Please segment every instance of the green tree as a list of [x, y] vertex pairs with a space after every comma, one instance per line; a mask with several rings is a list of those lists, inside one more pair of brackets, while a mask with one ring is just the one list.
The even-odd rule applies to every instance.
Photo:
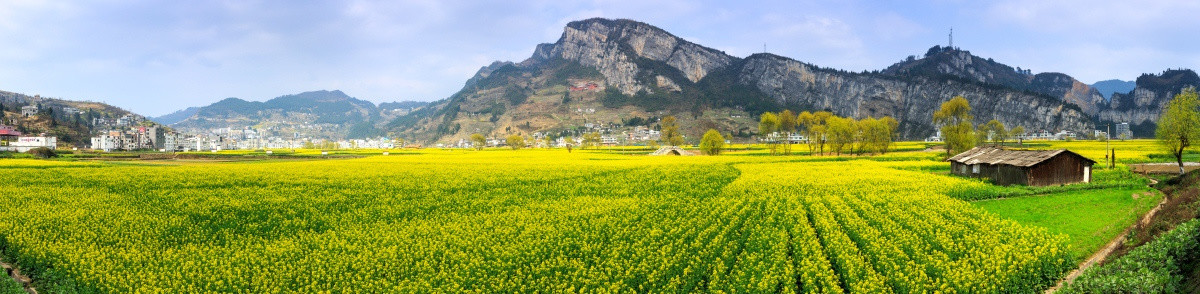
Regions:
[[525, 140], [523, 136], [517, 135], [511, 135], [506, 138], [506, 142], [508, 146], [514, 150], [517, 150], [525, 147]]
[[767, 136], [778, 131], [781, 123], [777, 115], [771, 112], [764, 112], [760, 117], [760, 122], [758, 126], [758, 131], [760, 136]]
[[595, 147], [600, 145], [601, 139], [601, 135], [596, 132], [591, 132], [589, 133], [585, 133], [583, 136], [581, 148], [585, 149], [589, 147]]
[[999, 146], [1009, 139], [1009, 132], [1004, 124], [994, 119], [986, 123], [986, 132], [991, 136], [991, 140], [994, 146]]
[[725, 140], [717, 130], [713, 129], [709, 129], [703, 136], [700, 143], [700, 148], [703, 154], [708, 155], [719, 155], [724, 147]]
[[789, 110], [784, 110], [777, 115], [779, 120], [779, 132], [792, 133], [796, 132], [797, 126], [797, 115]]
[[888, 143], [883, 143], [890, 140], [890, 134], [888, 134], [886, 124], [881, 120], [870, 117], [860, 120], [858, 125], [860, 130], [859, 151], [862, 152], [883, 152], [883, 147], [880, 146]]
[[1023, 136], [1024, 138], [1026, 132], [1023, 126], [1017, 126], [1012, 128], [1009, 132], [1011, 137], [1016, 139], [1019, 146], [1024, 144], [1023, 143]]
[[974, 131], [975, 138], [974, 143], [976, 146], [983, 145], [987, 142], [989, 133], [987, 130], [987, 124], [980, 124], [975, 127], [975, 133]]
[[779, 141], [777, 138], [773, 138], [772, 135], [778, 131], [780, 126], [780, 118], [771, 112], [764, 112], [760, 117], [760, 122], [758, 127], [760, 138], [768, 142], [771, 154], [773, 155], [777, 154]]
[[475, 133], [470, 136], [470, 140], [472, 143], [473, 147], [477, 150], [481, 150], [486, 146], [487, 140], [485, 136], [479, 133]]
[[554, 136], [547, 135], [543, 137], [543, 143], [545, 144], [546, 148], [550, 149], [554, 147], [553, 146], [555, 140]]
[[848, 145], [853, 150], [855, 124], [855, 120], [848, 118], [844, 118], [836, 116], [832, 116], [827, 119], [826, 124], [828, 128], [828, 138], [831, 149], [833, 152], [839, 155], [844, 151]]
[[889, 116], [879, 119], [880, 126], [884, 129], [877, 131], [886, 132], [886, 136], [882, 137], [877, 143], [877, 147], [880, 153], [886, 153], [896, 138], [895, 134], [899, 124], [897, 120]]
[[1190, 143], [1200, 140], [1200, 115], [1197, 108], [1200, 104], [1195, 88], [1190, 87], [1185, 89], [1171, 100], [1159, 119], [1156, 134], [1157, 141], [1175, 157], [1181, 175], [1185, 172], [1182, 157], [1184, 151], [1193, 145]]
[[674, 116], [665, 116], [660, 120], [661, 132], [661, 140], [664, 144], [672, 146], [679, 146], [684, 144], [684, 140], [680, 131], [680, 128], [676, 119]]
[[933, 121], [935, 125], [939, 125], [945, 144], [948, 156], [952, 154], [965, 151], [974, 147], [974, 140], [972, 132], [973, 127], [972, 123], [973, 117], [970, 113], [971, 109], [968, 101], [963, 96], [956, 96], [941, 105], [940, 109], [933, 114]]
[[797, 115], [789, 110], [784, 110], [777, 115], [779, 120], [779, 130], [782, 134], [783, 144], [782, 148], [785, 155], [790, 155], [791, 153], [792, 142], [788, 138], [791, 134], [796, 133], [797, 125]]

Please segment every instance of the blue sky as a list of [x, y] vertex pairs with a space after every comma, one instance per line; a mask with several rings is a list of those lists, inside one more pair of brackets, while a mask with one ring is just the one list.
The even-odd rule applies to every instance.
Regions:
[[495, 60], [520, 61], [530, 57], [536, 44], [556, 41], [566, 22], [593, 17], [628, 18], [650, 23], [686, 39], [741, 57], [764, 50], [822, 66], [856, 71], [881, 69], [910, 55], [920, 55], [933, 45], [946, 43], [949, 27], [954, 27], [955, 45], [976, 55], [1039, 72], [1065, 72], [1086, 83], [1113, 78], [1131, 80], [1143, 73], [1157, 73], [1169, 68], [1198, 68], [1200, 63], [1200, 1], [1055, 1], [1033, 0], [995, 1], [646, 1], [642, 0], [588, 1], [139, 1], [46, 1], [0, 0], [0, 90], [70, 99], [100, 101], [153, 116], [230, 97], [259, 101], [310, 90], [338, 89], [358, 98], [376, 102], [408, 100], [432, 101], [452, 95], [477, 69]]

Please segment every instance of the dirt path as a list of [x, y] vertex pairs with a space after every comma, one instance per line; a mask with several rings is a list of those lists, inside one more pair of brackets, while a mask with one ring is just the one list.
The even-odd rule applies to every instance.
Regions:
[[20, 270], [13, 265], [8, 263], [0, 262], [0, 266], [4, 271], [6, 276], [12, 279], [21, 284], [26, 293], [33, 294], [39, 293], [32, 287], [30, 278], [20, 273]]
[[[1082, 273], [1089, 268], [1103, 261], [1124, 242], [1127, 236], [1135, 227], [1147, 225], [1150, 221], [1167, 202], [1167, 197], [1163, 197], [1163, 199], [1152, 209], [1142, 216], [1140, 220], [1127, 228], [1120, 234], [1103, 247], [1102, 249], [1095, 253], [1082, 263], [1081, 263], [1077, 269], [1073, 270], [1065, 277], [1058, 282], [1056, 286], [1050, 288], [1043, 292], [1047, 294], [1053, 293], [1074, 281]], [[1152, 185], [1158, 182], [1151, 179]]]

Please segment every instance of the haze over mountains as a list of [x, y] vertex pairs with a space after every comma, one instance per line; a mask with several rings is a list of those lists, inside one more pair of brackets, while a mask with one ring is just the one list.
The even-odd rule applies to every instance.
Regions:
[[743, 139], [752, 137], [759, 112], [786, 109], [797, 111], [828, 110], [845, 117], [892, 116], [901, 122], [899, 133], [904, 139], [919, 139], [935, 133], [930, 117], [940, 103], [960, 94], [971, 102], [977, 125], [992, 119], [1031, 130], [1091, 132], [1099, 124], [1133, 122], [1136, 136], [1151, 136], [1160, 107], [1182, 88], [1200, 84], [1192, 70], [1170, 70], [1157, 75], [1143, 74], [1133, 84], [1109, 81], [1087, 85], [1063, 73], [1034, 73], [956, 48], [934, 46], [923, 56], [914, 56], [879, 71], [849, 73], [766, 52], [741, 58], [685, 40], [652, 25], [634, 21], [599, 18], [570, 22], [556, 42], [538, 45], [531, 57], [521, 62], [497, 62], [483, 67], [453, 96], [429, 103], [417, 102], [372, 104], [337, 91], [316, 91], [284, 96], [259, 103], [231, 97], [208, 106], [190, 108], [152, 119], [182, 130], [253, 127], [272, 130], [282, 135], [302, 133], [334, 139], [382, 135], [398, 136], [413, 142], [451, 142], [479, 132], [490, 136], [544, 134], [563, 136], [593, 131], [616, 133], [627, 132], [638, 126], [653, 127], [655, 119], [667, 115], [677, 115], [691, 140], [710, 127]]
[[321, 90], [277, 97], [264, 102], [248, 101], [237, 98], [227, 98], [213, 104], [201, 107], [192, 107], [152, 119], [180, 130], [194, 132], [203, 132], [211, 129], [222, 128], [240, 129], [250, 127], [271, 132], [278, 136], [291, 137], [308, 137], [335, 139], [360, 138], [386, 135], [378, 126], [398, 116], [425, 105], [425, 102], [395, 102], [376, 105], [371, 102], [353, 98], [338, 90], [328, 91]]
[[1106, 80], [1097, 82], [1091, 85], [1107, 99], [1110, 99], [1114, 93], [1128, 93], [1137, 87], [1135, 81], [1126, 81], [1115, 79]]

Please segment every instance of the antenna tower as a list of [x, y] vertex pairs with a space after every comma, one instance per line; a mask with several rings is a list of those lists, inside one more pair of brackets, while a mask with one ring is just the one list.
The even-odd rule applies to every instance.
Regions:
[[949, 46], [952, 50], [954, 48], [953, 43], [953, 29], [951, 26], [949, 36]]

